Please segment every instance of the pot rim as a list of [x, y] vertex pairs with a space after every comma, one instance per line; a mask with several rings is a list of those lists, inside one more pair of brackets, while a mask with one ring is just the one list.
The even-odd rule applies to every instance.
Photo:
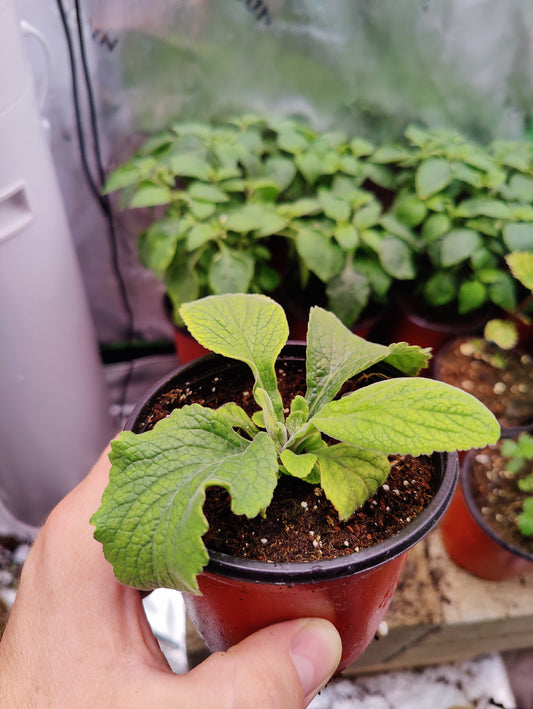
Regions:
[[[533, 553], [530, 553], [501, 538], [493, 528], [488, 524], [474, 500], [471, 484], [471, 477], [472, 463], [476, 456], [480, 451], [476, 449], [470, 451], [465, 457], [461, 466], [460, 483], [464, 498], [470, 513], [483, 531], [489, 538], [505, 550], [513, 554], [529, 561], [533, 562]], [[506, 433], [500, 440], [504, 438], [515, 438], [510, 433]]]
[[[387, 539], [361, 551], [332, 559], [317, 561], [286, 563], [266, 562], [235, 557], [208, 549], [209, 561], [203, 571], [236, 580], [275, 584], [298, 584], [337, 579], [375, 568], [406, 552], [423, 538], [438, 524], [454, 494], [458, 478], [458, 453], [433, 453], [431, 460], [442, 472], [439, 488], [431, 501], [418, 516], [399, 531]], [[135, 430], [136, 421], [143, 411], [149, 409], [153, 398], [164, 391], [177, 376], [182, 377], [189, 372], [193, 375], [196, 369], [207, 375], [220, 369], [220, 365], [239, 366], [240, 362], [214, 354], [209, 354], [176, 368], [153, 385], [135, 405], [124, 426], [125, 430]], [[306, 346], [305, 342], [288, 341], [279, 357], [300, 358]], [[396, 373], [399, 371], [382, 362], [381, 367]]]

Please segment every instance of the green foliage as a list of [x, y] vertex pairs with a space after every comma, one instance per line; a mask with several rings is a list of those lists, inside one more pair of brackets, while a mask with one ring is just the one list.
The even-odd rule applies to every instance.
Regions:
[[[507, 459], [506, 468], [508, 472], [514, 475], [520, 474], [520, 479], [518, 481], [518, 486], [521, 491], [528, 493], [533, 493], [533, 437], [530, 433], [522, 432], [516, 441], [509, 439], [505, 439], [501, 445], [501, 452]], [[525, 498], [522, 504], [522, 509], [517, 518], [517, 523], [520, 530], [524, 536], [529, 536], [533, 535], [533, 495]]]
[[[196, 578], [209, 557], [201, 539], [208, 525], [202, 511], [206, 487], [222, 486], [230, 493], [233, 513], [253, 517], [268, 508], [280, 474], [292, 475], [312, 484], [320, 484], [342, 519], [346, 519], [387, 480], [390, 453], [430, 454], [433, 450], [454, 450], [480, 446], [498, 440], [501, 431], [495, 417], [474, 397], [449, 385], [424, 378], [411, 378], [428, 362], [429, 352], [405, 343], [382, 345], [368, 342], [349, 331], [334, 314], [315, 306], [311, 311], [308, 330], [305, 396], [297, 395], [285, 412], [277, 386], [275, 363], [287, 337], [288, 327], [282, 307], [264, 295], [229, 294], [208, 297], [182, 305], [181, 315], [193, 335], [204, 347], [249, 365], [255, 379], [253, 395], [258, 409], [251, 419], [234, 401], [214, 410], [194, 404], [175, 410], [144, 434], [123, 433], [112, 445], [110, 482], [103, 495], [101, 507], [92, 517], [96, 535], [121, 582], [146, 589], [163, 585], [194, 592], [198, 590]], [[343, 383], [382, 361], [402, 370], [406, 376], [373, 383], [337, 399]], [[285, 140], [296, 148], [299, 143], [291, 133]]]
[[[477, 145], [456, 133], [409, 126], [401, 143], [377, 145], [336, 132], [318, 132], [298, 121], [245, 115], [220, 123], [176, 123], [170, 130], [149, 140], [140, 151], [111, 175], [105, 191], [121, 190], [123, 206], [155, 208], [153, 224], [139, 237], [139, 252], [142, 263], [164, 281], [174, 307], [175, 322], [181, 325], [180, 304], [208, 295], [229, 292], [276, 293], [281, 280], [273, 256], [274, 243], [281, 244], [286, 267], [291, 274], [288, 286], [303, 301], [326, 306], [350, 328], [370, 303], [386, 304], [392, 284], [400, 281], [431, 308], [452, 307], [462, 315], [491, 303], [513, 312], [523, 294], [523, 285], [510, 273], [504, 258], [511, 252], [533, 252], [533, 147], [528, 143], [495, 142], [488, 146]], [[175, 275], [189, 273], [181, 282]]]
[[[527, 311], [531, 307], [533, 296], [533, 251], [525, 252], [511, 252], [506, 257], [507, 264], [512, 275], [524, 288], [525, 292], [530, 291], [513, 313], [518, 320], [522, 320], [524, 323], [531, 324], [531, 317]], [[503, 349], [510, 349], [516, 346], [519, 338], [517, 325], [515, 321], [509, 320], [493, 319], [486, 324], [484, 332], [485, 338], [494, 342]]]
[[[400, 145], [381, 146], [371, 159], [391, 168], [394, 178], [396, 197], [391, 208], [397, 218], [411, 230], [414, 267], [414, 293], [432, 309], [451, 305], [461, 315], [491, 303], [509, 311], [514, 311], [523, 290], [520, 283], [509, 272], [504, 258], [512, 251], [533, 251], [533, 149], [531, 144], [497, 141], [486, 147], [470, 142], [458, 133], [441, 130], [427, 130], [412, 125], [405, 132], [406, 141]], [[413, 205], [406, 213], [405, 204]]]
[[170, 130], [149, 140], [134, 157], [111, 173], [105, 191], [122, 190], [122, 204], [126, 207], [165, 207], [139, 239], [140, 261], [163, 281], [173, 305], [175, 323], [183, 324], [178, 308], [184, 303], [206, 295], [230, 292], [273, 293], [281, 281], [272, 257], [274, 236], [284, 240], [288, 270], [302, 278], [295, 289], [298, 293], [318, 284], [318, 297], [350, 327], [370, 302], [384, 302], [393, 278], [413, 278], [410, 252], [396, 237], [386, 249], [387, 230], [379, 225], [383, 209], [373, 193], [361, 187], [367, 178], [367, 157], [374, 149], [370, 143], [335, 133], [317, 132], [293, 120], [269, 120], [249, 115], [216, 124], [174, 124]]

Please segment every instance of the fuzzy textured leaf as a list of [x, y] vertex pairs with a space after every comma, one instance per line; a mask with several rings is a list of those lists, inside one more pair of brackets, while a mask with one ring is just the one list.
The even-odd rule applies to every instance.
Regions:
[[[207, 552], [201, 539], [208, 526], [202, 511], [206, 488], [213, 485], [222, 486], [231, 493], [233, 513], [254, 517], [269, 504], [277, 481], [278, 464], [273, 443], [263, 431], [250, 441], [239, 436], [218, 412], [195, 405], [175, 410], [148, 432], [138, 435], [125, 431], [112, 445], [110, 482], [104, 493], [101, 506], [91, 519], [96, 528], [95, 536], [103, 545], [104, 551], [121, 583], [143, 589], [151, 589], [163, 586], [196, 593], [198, 589], [196, 577], [207, 561]], [[246, 476], [241, 475], [243, 469], [249, 471]]]
[[394, 453], [418, 455], [429, 454], [436, 450], [454, 451], [485, 445], [487, 440], [495, 444], [500, 437], [500, 427], [494, 416], [475, 398], [469, 394], [444, 383], [424, 378], [415, 379], [398, 378], [372, 384], [328, 404], [312, 419], [312, 423], [323, 433], [340, 441], [390, 454]]
[[257, 295], [228, 294], [224, 296], [210, 296], [182, 306], [180, 313], [192, 336], [205, 347], [225, 356], [245, 362], [251, 369], [256, 380], [256, 385], [264, 389], [273, 400], [278, 418], [282, 418], [282, 409], [281, 398], [277, 389], [277, 381], [274, 366], [277, 358], [288, 337], [288, 325], [283, 309], [277, 303], [265, 296]]
[[320, 471], [320, 483], [326, 496], [338, 511], [341, 520], [349, 518], [385, 481], [390, 470], [390, 466], [387, 456], [374, 451], [365, 450], [349, 445], [340, 443], [323, 449], [317, 452], [316, 456]]
[[416, 172], [415, 177], [416, 192], [418, 197], [423, 200], [440, 191], [446, 187], [453, 180], [453, 173], [448, 161], [442, 158], [429, 158], [420, 164]]
[[[347, 328], [331, 313], [318, 307], [313, 307], [310, 312], [307, 341], [307, 390], [306, 397], [311, 415], [317, 412], [336, 395], [345, 381], [378, 362], [387, 361], [393, 366], [397, 366], [403, 362], [406, 367], [418, 370], [427, 360], [427, 354], [417, 346], [410, 347], [405, 343], [396, 343], [388, 346], [369, 342], [353, 333]], [[401, 353], [401, 359], [396, 359]]]

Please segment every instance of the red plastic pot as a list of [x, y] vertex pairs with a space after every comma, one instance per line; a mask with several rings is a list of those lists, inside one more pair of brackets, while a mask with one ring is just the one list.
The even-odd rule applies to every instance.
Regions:
[[209, 353], [209, 351], [201, 345], [189, 334], [187, 330], [175, 327], [174, 330], [174, 342], [177, 356], [180, 363], [184, 365]]
[[472, 451], [467, 454], [461, 467], [460, 483], [441, 524], [442, 539], [447, 552], [451, 558], [457, 565], [478, 577], [486, 580], [499, 581], [533, 571], [533, 556], [501, 539], [487, 523], [476, 504], [471, 490], [471, 464], [478, 451]]
[[447, 341], [461, 335], [473, 335], [482, 332], [483, 328], [490, 316], [489, 309], [485, 309], [466, 316], [462, 316], [455, 314], [441, 314], [425, 312], [421, 303], [415, 302], [413, 298], [403, 293], [396, 294], [397, 314], [390, 326], [388, 342], [405, 342], [422, 347], [431, 347], [434, 355]]
[[[342, 671], [362, 653], [371, 641], [386, 613], [408, 550], [422, 539], [440, 520], [452, 497], [457, 478], [457, 454], [434, 454], [435, 474], [440, 486], [434, 498], [423, 512], [399, 532], [381, 543], [357, 553], [326, 561], [277, 564], [237, 558], [209, 550], [209, 563], [198, 579], [202, 595], [183, 594], [189, 615], [209, 649], [213, 651], [225, 650], [255, 631], [276, 622], [302, 617], [322, 617], [330, 620], [338, 628], [343, 644], [343, 653], [338, 672]], [[229, 373], [242, 378], [247, 369], [240, 363], [215, 355], [209, 355], [179, 369], [154, 387], [136, 407], [125, 425], [127, 429], [140, 432], [151, 427], [145, 418], [154, 406], [173, 409], [173, 398], [165, 396], [177, 385], [187, 383], [188, 387], [202, 392], [208, 405], [214, 377], [222, 378]], [[289, 342], [280, 355], [281, 360], [305, 361], [305, 344]], [[375, 369], [396, 377], [400, 372], [379, 364]]]

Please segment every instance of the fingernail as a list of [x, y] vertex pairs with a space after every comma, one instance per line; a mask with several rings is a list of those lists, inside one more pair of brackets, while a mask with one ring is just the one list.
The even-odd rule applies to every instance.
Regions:
[[338, 632], [330, 622], [320, 619], [309, 619], [294, 637], [290, 648], [292, 660], [298, 673], [306, 700], [312, 698], [329, 680], [337, 668], [341, 659], [342, 649], [341, 642]]

